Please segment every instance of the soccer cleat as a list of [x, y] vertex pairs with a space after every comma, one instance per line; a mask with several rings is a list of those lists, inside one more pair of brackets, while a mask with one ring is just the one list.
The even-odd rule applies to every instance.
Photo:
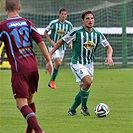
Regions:
[[68, 115], [75, 116], [77, 115], [75, 110], [70, 110], [69, 108]]
[[56, 89], [56, 86], [55, 81], [50, 81], [48, 85], [50, 88], [55, 89]]
[[86, 106], [81, 108], [81, 113], [85, 116], [89, 116], [90, 114], [87, 107]]

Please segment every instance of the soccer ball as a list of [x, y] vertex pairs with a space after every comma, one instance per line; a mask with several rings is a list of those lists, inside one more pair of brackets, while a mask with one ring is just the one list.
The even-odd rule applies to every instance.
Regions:
[[94, 111], [97, 117], [106, 117], [110, 111], [109, 107], [104, 103], [99, 103], [94, 109]]

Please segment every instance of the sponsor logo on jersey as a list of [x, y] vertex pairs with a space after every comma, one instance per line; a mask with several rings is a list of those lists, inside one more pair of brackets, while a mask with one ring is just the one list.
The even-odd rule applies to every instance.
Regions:
[[31, 47], [27, 47], [29, 48], [20, 48], [19, 51], [19, 55], [20, 53], [19, 58], [20, 58], [28, 56], [33, 56], [33, 53]]
[[24, 21], [11, 22], [7, 23], [8, 28], [12, 28], [24, 26], [28, 26], [27, 22], [23, 20]]
[[84, 48], [88, 49], [86, 50], [92, 50], [90, 49], [94, 48], [95, 44], [94, 46], [94, 42], [90, 41], [89, 41], [87, 42], [86, 42], [83, 44]]
[[27, 48], [23, 48], [19, 49], [19, 53], [22, 54], [32, 53], [32, 49], [29, 47]]
[[65, 35], [65, 31], [63, 30], [58, 30], [57, 33], [59, 36], [64, 36]]

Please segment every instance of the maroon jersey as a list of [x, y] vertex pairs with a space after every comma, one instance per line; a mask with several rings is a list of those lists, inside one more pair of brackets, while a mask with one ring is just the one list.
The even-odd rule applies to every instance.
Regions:
[[13, 18], [9, 18], [0, 24], [0, 40], [4, 41], [5, 46], [9, 62], [10, 62], [12, 73], [13, 75], [38, 71], [38, 66], [37, 62], [33, 48], [32, 39], [38, 44], [39, 43], [42, 41], [43, 41], [42, 38], [38, 32], [36, 28], [32, 22], [19, 16], [20, 17]]

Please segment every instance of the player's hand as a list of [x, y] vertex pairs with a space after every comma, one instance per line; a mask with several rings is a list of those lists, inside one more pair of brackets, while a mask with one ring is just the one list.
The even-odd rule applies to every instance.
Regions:
[[72, 43], [69, 44], [69, 49], [72, 50]]
[[53, 70], [53, 66], [52, 61], [48, 61], [50, 62], [46, 62], [46, 66], [45, 69], [46, 73], [49, 72], [50, 76], [52, 76]]
[[105, 61], [105, 63], [106, 63], [110, 66], [114, 65], [114, 63], [112, 59], [113, 58], [109, 58], [107, 57]]

